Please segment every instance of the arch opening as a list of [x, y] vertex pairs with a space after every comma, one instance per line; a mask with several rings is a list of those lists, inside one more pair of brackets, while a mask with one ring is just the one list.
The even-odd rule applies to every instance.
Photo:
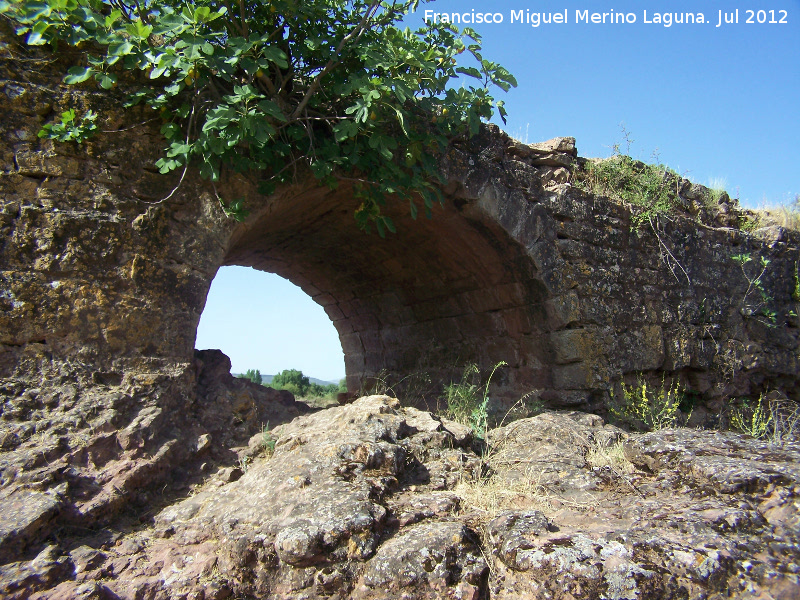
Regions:
[[199, 349], [218, 348], [230, 358], [234, 375], [258, 369], [263, 376], [274, 375], [286, 369], [296, 369], [316, 379], [338, 383], [344, 376], [344, 362], [338, 334], [322, 308], [314, 302], [297, 286], [275, 274], [259, 272], [249, 268], [231, 266], [221, 268], [213, 280], [199, 324], [195, 346]]

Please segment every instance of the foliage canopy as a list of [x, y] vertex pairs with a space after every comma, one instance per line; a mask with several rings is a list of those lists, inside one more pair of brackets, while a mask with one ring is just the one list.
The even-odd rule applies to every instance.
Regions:
[[242, 375], [239, 375], [240, 378], [247, 379], [257, 384], [262, 384], [262, 377], [259, 370], [248, 369], [246, 373]]
[[310, 381], [309, 377], [305, 375], [301, 371], [294, 369], [290, 369], [282, 371], [273, 377], [272, 381], [268, 385], [275, 389], [284, 389], [290, 391], [298, 398], [317, 397], [331, 397], [335, 398], [337, 393], [347, 391], [343, 379], [339, 385], [334, 384], [322, 385]]
[[[395, 226], [380, 210], [389, 194], [409, 202], [411, 215], [416, 218], [420, 198], [427, 214], [438, 197], [436, 158], [454, 137], [477, 133], [481, 119], [490, 119], [496, 109], [504, 119], [503, 103], [492, 98], [491, 88], [507, 90], [517, 82], [505, 68], [482, 57], [479, 34], [467, 28], [460, 31], [449, 23], [432, 23], [415, 31], [403, 26], [403, 18], [427, 0], [129, 0], [0, 0], [0, 9], [30, 45], [66, 43], [79, 49], [81, 58], [65, 75], [66, 84], [95, 84], [106, 90], [115, 87], [126, 70], [144, 74], [124, 79], [130, 105], [143, 102], [161, 113], [167, 146], [158, 166], [163, 174], [196, 163], [204, 177], [216, 182], [223, 168], [249, 174], [259, 181], [261, 193], [270, 193], [277, 184], [292, 181], [304, 165], [328, 186], [350, 179], [362, 203], [354, 216], [364, 229], [374, 223], [380, 235]], [[243, 219], [242, 200], [220, 201], [230, 214]], [[457, 66], [457, 56], [472, 57], [471, 66]], [[473, 85], [453, 86], [453, 79], [462, 76]]]

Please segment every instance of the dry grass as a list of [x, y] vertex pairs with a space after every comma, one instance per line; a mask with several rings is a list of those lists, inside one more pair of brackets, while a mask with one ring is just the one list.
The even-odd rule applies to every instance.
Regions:
[[635, 471], [635, 466], [625, 457], [623, 449], [623, 440], [609, 446], [605, 446], [598, 443], [593, 444], [587, 453], [586, 458], [587, 464], [592, 468], [608, 468], [612, 471], [630, 475]]
[[796, 403], [790, 400], [780, 399], [769, 401], [769, 409], [771, 426], [766, 438], [769, 443], [778, 446], [795, 445], [800, 439], [800, 406]]
[[591, 502], [581, 502], [565, 497], [550, 489], [544, 480], [546, 474], [541, 469], [541, 465], [534, 463], [527, 467], [524, 472], [520, 472], [518, 457], [512, 455], [508, 452], [513, 446], [507, 444], [508, 439], [492, 445], [483, 457], [487, 469], [479, 476], [465, 472], [453, 491], [458, 495], [465, 511], [482, 513], [487, 518], [492, 518], [501, 511], [513, 509], [538, 510], [550, 515], [558, 509], [565, 506], [574, 510], [587, 510], [591, 506]]
[[537, 509], [547, 513], [555, 510], [552, 502], [554, 498], [546, 488], [539, 483], [541, 474], [536, 472], [531, 468], [521, 477], [514, 480], [510, 480], [497, 473], [476, 478], [465, 478], [457, 484], [453, 491], [461, 499], [462, 507], [468, 511], [477, 511], [487, 514], [490, 518], [503, 510], [524, 508], [529, 509]]
[[795, 199], [793, 203], [774, 206], [766, 206], [755, 210], [758, 227], [764, 227], [776, 225], [791, 230], [800, 231], [800, 194]]
[[[489, 468], [489, 473], [477, 477], [466, 472], [453, 491], [460, 497], [464, 511], [482, 513], [487, 520], [504, 510], [517, 509], [538, 510], [550, 515], [562, 508], [580, 511], [591, 510], [595, 503], [588, 498], [567, 497], [552, 490], [543, 481], [544, 474], [535, 463], [520, 474], [518, 467], [519, 461], [512, 456], [507, 456], [506, 444], [502, 441], [490, 449], [484, 457], [485, 463]], [[636, 471], [635, 466], [625, 457], [621, 440], [615, 443], [604, 444], [596, 440], [592, 441], [584, 440], [588, 448], [585, 458], [587, 468], [603, 470], [607, 473], [606, 477], [630, 486], [629, 476]]]

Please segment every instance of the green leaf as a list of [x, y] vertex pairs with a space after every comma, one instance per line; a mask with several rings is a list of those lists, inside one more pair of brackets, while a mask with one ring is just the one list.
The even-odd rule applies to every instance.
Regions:
[[128, 41], [118, 42], [119, 43], [110, 44], [108, 48], [108, 54], [111, 56], [123, 56], [129, 54], [134, 48], [133, 44]]
[[172, 158], [183, 156], [188, 156], [192, 148], [192, 144], [188, 144], [181, 142], [173, 142], [169, 147], [167, 153], [167, 157]]
[[133, 38], [139, 40], [143, 40], [149, 37], [153, 30], [153, 27], [144, 23], [140, 20], [137, 20], [132, 23], [127, 24], [125, 27], [126, 32]]
[[116, 76], [112, 75], [108, 75], [104, 73], [99, 73], [95, 76], [99, 83], [102, 88], [107, 90], [112, 88], [116, 82]]
[[266, 114], [282, 122], [286, 122], [288, 121], [287, 117], [283, 114], [278, 105], [273, 102], [269, 100], [263, 100], [258, 103], [258, 107]]
[[280, 69], [284, 69], [288, 68], [288, 63], [286, 54], [280, 48], [273, 46], [267, 46], [261, 50], [262, 56], [267, 60], [276, 64]]
[[27, 37], [26, 42], [29, 45], [43, 45], [49, 41], [48, 36], [44, 35], [48, 33], [49, 24], [45, 22], [40, 22], [35, 24], [33, 28]]
[[116, 9], [111, 11], [111, 13], [105, 17], [104, 24], [105, 29], [109, 29], [121, 18], [122, 14], [120, 10]]
[[210, 7], [204, 6], [200, 6], [195, 9], [193, 16], [193, 23], [204, 23], [209, 19], [211, 11]]
[[358, 133], [359, 129], [357, 125], [353, 121], [347, 120], [343, 120], [336, 124], [333, 128], [336, 141], [339, 142], [355, 137]]
[[167, 139], [171, 139], [177, 136], [181, 131], [179, 126], [175, 123], [170, 122], [164, 124], [161, 128], [161, 132]]
[[65, 84], [72, 85], [81, 83], [87, 80], [94, 72], [90, 67], [81, 67], [75, 66], [68, 69], [68, 75], [64, 78]]
[[471, 67], [466, 68], [464, 67], [457, 67], [456, 72], [478, 79], [482, 79], [482, 75], [478, 69]]

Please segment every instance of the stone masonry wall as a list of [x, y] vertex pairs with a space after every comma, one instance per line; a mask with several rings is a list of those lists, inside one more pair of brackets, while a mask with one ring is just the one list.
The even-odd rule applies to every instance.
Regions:
[[[574, 186], [549, 179], [558, 172], [559, 162], [546, 154], [547, 144], [529, 148], [507, 139], [502, 146], [487, 133], [462, 150], [454, 150], [444, 166], [451, 180], [460, 182], [458, 194], [466, 204], [463, 212], [485, 214], [502, 226], [515, 241], [525, 248], [546, 290], [547, 328], [552, 361], [552, 388], [561, 391], [562, 400], [582, 403], [598, 394], [613, 393], [615, 379], [642, 371], [678, 375], [686, 386], [709, 400], [756, 393], [765, 389], [780, 389], [796, 398], [798, 393], [798, 234], [773, 227], [749, 233], [740, 230], [726, 195], [717, 206], [706, 206], [700, 201], [706, 190], [685, 180], [677, 182], [687, 213], [654, 220], [651, 226], [633, 228], [629, 209], [605, 198], [591, 196]], [[732, 258], [740, 254], [751, 257], [744, 266]], [[759, 276], [766, 292], [762, 294], [752, 282]], [[764, 308], [775, 311], [774, 321], [761, 313]]]

